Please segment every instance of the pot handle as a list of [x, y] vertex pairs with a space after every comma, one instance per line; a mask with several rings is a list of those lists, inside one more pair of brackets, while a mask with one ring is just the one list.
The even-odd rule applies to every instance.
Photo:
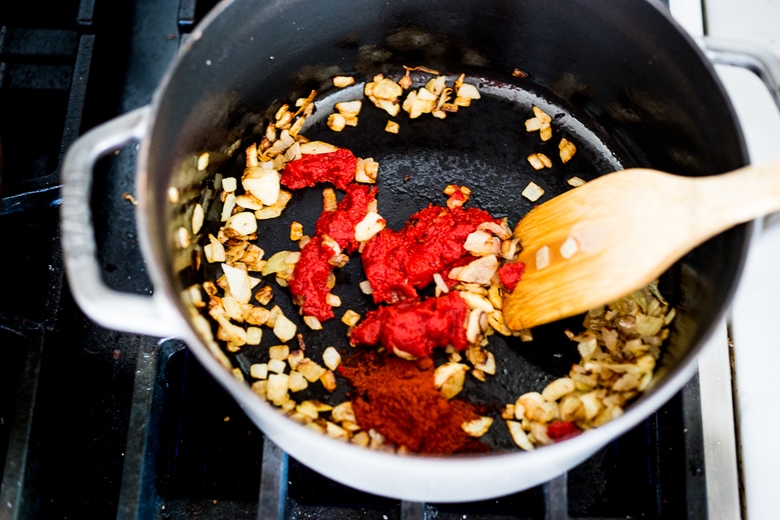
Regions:
[[[766, 47], [746, 42], [707, 36], [697, 38], [698, 44], [712, 64], [733, 66], [745, 69], [753, 73], [764, 83], [777, 107], [780, 111], [780, 57]], [[780, 225], [780, 211], [766, 216], [761, 219], [763, 229], [774, 228]]]
[[98, 260], [90, 202], [93, 169], [99, 158], [131, 142], [141, 139], [145, 133], [149, 107], [145, 106], [118, 117], [90, 130], [75, 141], [65, 156], [61, 170], [62, 196], [60, 215], [63, 255], [66, 274], [73, 297], [85, 314], [102, 326], [113, 329], [161, 337], [178, 335], [176, 329], [182, 318], [175, 316], [170, 305], [158, 294], [142, 295], [117, 291], [107, 286], [102, 278]]
[[780, 111], [780, 58], [770, 50], [761, 46], [744, 42], [731, 40], [708, 36], [698, 38], [699, 44], [707, 57], [714, 64], [734, 66], [744, 68], [755, 74], [766, 86]]

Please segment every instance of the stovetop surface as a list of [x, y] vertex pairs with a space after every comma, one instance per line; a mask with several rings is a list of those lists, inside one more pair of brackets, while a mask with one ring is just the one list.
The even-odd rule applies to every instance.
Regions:
[[[134, 2], [32, 0], [0, 8], [0, 129], [3, 189], [0, 204], [0, 268], [10, 274], [3, 285], [0, 315], [0, 519], [55, 518], [469, 518], [706, 518], [705, 482], [697, 378], [653, 416], [567, 474], [544, 485], [498, 499], [464, 504], [415, 504], [366, 494], [330, 481], [277, 451], [180, 342], [116, 332], [96, 326], [76, 307], [63, 280], [58, 223], [58, 168], [64, 152], [76, 136], [101, 122], [148, 103], [180, 41], [213, 4], [213, 0], [141, 0]], [[130, 147], [99, 161], [94, 192], [96, 233], [106, 280], [112, 287], [147, 294], [151, 289], [136, 242], [134, 207], [126, 195], [134, 193], [134, 149]]]
[[[740, 444], [740, 463], [744, 509], [748, 518], [770, 518], [776, 516], [776, 491], [780, 482], [780, 447], [773, 436], [780, 426], [774, 397], [767, 390], [766, 382], [774, 379], [775, 368], [780, 364], [780, 350], [777, 345], [775, 325], [778, 317], [776, 300], [780, 285], [777, 267], [780, 254], [780, 213], [763, 220], [750, 251], [743, 277], [732, 307], [730, 322], [733, 341], [733, 358], [737, 427], [737, 433]], [[718, 69], [735, 105], [746, 136], [751, 162], [761, 164], [780, 159], [780, 114], [765, 85], [749, 72], [730, 67]], [[747, 0], [736, 3], [725, 0], [706, 0], [706, 32], [717, 37], [757, 46], [780, 57], [780, 32], [776, 26], [780, 16], [780, 2], [769, 0]]]

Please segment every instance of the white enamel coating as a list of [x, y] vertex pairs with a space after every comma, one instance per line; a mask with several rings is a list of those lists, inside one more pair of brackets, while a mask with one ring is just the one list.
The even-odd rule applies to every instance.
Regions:
[[61, 213], [62, 243], [66, 273], [74, 299], [86, 314], [96, 322], [107, 328], [156, 336], [179, 336], [183, 330], [181, 317], [175, 310], [169, 299], [155, 293], [147, 296], [117, 291], [107, 286], [102, 277], [97, 255], [90, 203], [93, 167], [99, 158], [131, 142], [139, 140], [145, 135], [149, 110], [147, 106], [116, 118], [93, 129], [79, 138], [68, 151], [62, 166], [62, 200]]

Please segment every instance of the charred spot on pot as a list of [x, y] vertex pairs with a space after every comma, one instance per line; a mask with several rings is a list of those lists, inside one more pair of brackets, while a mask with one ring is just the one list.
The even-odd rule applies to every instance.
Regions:
[[389, 35], [385, 38], [385, 42], [389, 48], [397, 52], [404, 53], [430, 48], [431, 46], [440, 42], [439, 38], [432, 34], [418, 29], [411, 28], [407, 29], [402, 29]]
[[361, 44], [361, 39], [360, 35], [356, 34], [349, 34], [345, 35], [341, 35], [335, 40], [334, 45], [339, 48], [349, 50], [356, 50], [360, 48]]
[[562, 73], [559, 77], [553, 84], [551, 90], [562, 99], [567, 101], [576, 106], [585, 106], [589, 101], [593, 99], [595, 94], [591, 85], [587, 84], [584, 80], [571, 73]]
[[292, 83], [296, 88], [289, 94], [291, 98], [304, 97], [311, 90], [321, 90], [325, 86], [330, 85], [334, 76], [342, 75], [343, 71], [340, 67], [332, 65], [306, 65], [299, 69], [292, 79]]

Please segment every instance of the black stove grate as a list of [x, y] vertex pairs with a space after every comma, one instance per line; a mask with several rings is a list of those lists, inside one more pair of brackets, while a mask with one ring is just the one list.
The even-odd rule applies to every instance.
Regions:
[[57, 2], [34, 0], [13, 5], [4, 4], [0, 9], [0, 85], [2, 92], [0, 99], [0, 143], [3, 151], [0, 155], [0, 173], [3, 187], [0, 213], [18, 211], [46, 198], [57, 186], [57, 168], [66, 149], [77, 135], [82, 118], [86, 87], [94, 40], [92, 36], [84, 33], [85, 18], [91, 14], [74, 1]]
[[[135, 2], [29, 0], [0, 6], [0, 123], [2, 194], [0, 201], [0, 268], [6, 273], [0, 315], [0, 520], [83, 518], [152, 519], [201, 518], [436, 519], [573, 518], [707, 518], [698, 389], [696, 379], [657, 413], [572, 471], [541, 486], [498, 499], [464, 504], [426, 504], [398, 501], [353, 490], [322, 477], [269, 444], [232, 399], [212, 379], [181, 343], [101, 329], [80, 313], [63, 282], [58, 223], [58, 169], [64, 151], [79, 133], [101, 122], [148, 102], [179, 42], [214, 4], [214, 0], [139, 0]], [[98, 238], [108, 284], [124, 290], [145, 293], [151, 289], [135, 244], [134, 208], [123, 195], [134, 191], [134, 149], [101, 160], [95, 186], [95, 217]]]

